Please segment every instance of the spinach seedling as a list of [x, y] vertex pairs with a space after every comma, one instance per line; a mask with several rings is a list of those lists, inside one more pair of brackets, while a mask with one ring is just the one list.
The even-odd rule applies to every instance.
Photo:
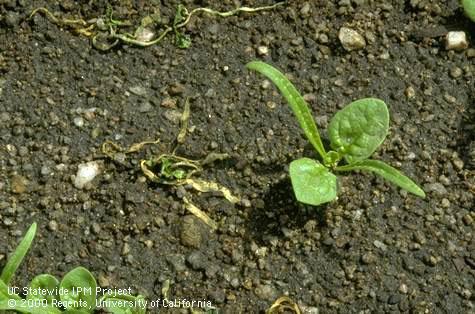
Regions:
[[[389, 113], [386, 105], [382, 100], [374, 98], [359, 99], [351, 103], [335, 114], [329, 124], [328, 133], [332, 150], [326, 151], [321, 140], [318, 130], [308, 105], [294, 86], [281, 72], [270, 65], [259, 61], [254, 61], [247, 64], [246, 67], [259, 72], [271, 80], [278, 88], [289, 104], [306, 136], [321, 158], [321, 162], [306, 157], [295, 160], [290, 163], [289, 170], [293, 190], [298, 201], [312, 205], [317, 205], [334, 200], [337, 196], [337, 178], [331, 171], [346, 171], [357, 170], [372, 171], [402, 188], [420, 197], [425, 197], [425, 193], [418, 185], [394, 168], [381, 161], [368, 159], [384, 140], [388, 132], [389, 126]], [[346, 161], [345, 165], [337, 166], [342, 159]]]
[[465, 13], [474, 23], [475, 21], [475, 0], [461, 0], [461, 3]]
[[[76, 314], [83, 314], [94, 313], [96, 309], [102, 309], [109, 313], [118, 314], [145, 314], [146, 301], [143, 296], [122, 295], [118, 296], [103, 294], [99, 299], [95, 299], [98, 291], [96, 281], [90, 271], [83, 267], [77, 267], [66, 274], [61, 281], [49, 274], [42, 274], [35, 277], [27, 287], [22, 288], [9, 286], [11, 279], [28, 251], [35, 236], [37, 225], [33, 223], [20, 243], [8, 260], [0, 276], [0, 311], [9, 310], [22, 313], [39, 314], [59, 314], [63, 313]], [[26, 299], [21, 298], [17, 293], [20, 292], [26, 295]]]

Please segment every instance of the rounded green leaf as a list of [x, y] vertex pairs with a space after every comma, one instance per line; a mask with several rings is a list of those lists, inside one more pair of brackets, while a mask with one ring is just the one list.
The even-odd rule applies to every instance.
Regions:
[[85, 267], [77, 267], [66, 274], [61, 282], [60, 287], [67, 291], [69, 293], [61, 294], [61, 300], [67, 309], [87, 310], [88, 308], [91, 312], [95, 308], [96, 290], [97, 285], [94, 277]]
[[30, 287], [32, 291], [45, 291], [45, 294], [38, 294], [32, 293], [27, 295], [27, 299], [38, 299], [42, 300], [44, 299], [48, 301], [48, 304], [52, 304], [53, 300], [57, 299], [58, 295], [56, 295], [57, 289], [59, 285], [59, 281], [53, 276], [49, 274], [42, 274], [35, 277], [30, 283]]
[[146, 306], [147, 304], [145, 298], [141, 295], [136, 296], [128, 295], [124, 295], [115, 297], [111, 297], [104, 295], [100, 300], [99, 304], [102, 304], [102, 309], [113, 314], [146, 314]]
[[294, 192], [297, 199], [300, 202], [312, 205], [317, 205], [335, 200], [337, 193], [337, 189], [336, 176], [331, 173], [325, 166], [314, 160], [307, 158], [302, 158], [297, 160], [292, 161], [289, 168], [290, 176]]
[[335, 114], [330, 122], [328, 130], [332, 148], [344, 156], [345, 160], [350, 164], [370, 157], [386, 137], [389, 127], [389, 113], [386, 105], [382, 100], [373, 98], [365, 98], [353, 102]]
[[465, 13], [474, 23], [475, 21], [475, 0], [462, 0], [461, 2]]

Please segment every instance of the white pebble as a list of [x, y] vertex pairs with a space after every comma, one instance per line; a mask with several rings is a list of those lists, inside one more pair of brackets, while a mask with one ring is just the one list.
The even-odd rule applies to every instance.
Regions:
[[84, 119], [81, 117], [75, 117], [73, 120], [74, 125], [78, 127], [82, 127], [84, 124]]
[[98, 163], [94, 161], [93, 161], [81, 164], [78, 165], [78, 170], [73, 183], [76, 188], [81, 189], [88, 183], [92, 181], [99, 173], [100, 172], [100, 168]]
[[258, 55], [263, 56], [265, 56], [269, 54], [269, 50], [267, 46], [259, 46], [257, 49], [257, 51]]
[[468, 43], [465, 32], [461, 31], [452, 31], [447, 33], [446, 38], [446, 49], [449, 50], [453, 50], [460, 51], [465, 49], [468, 47]]
[[136, 40], [143, 42], [147, 42], [151, 41], [154, 37], [155, 36], [155, 32], [147, 28], [143, 27], [144, 28], [139, 28], [136, 34]]
[[339, 34], [338, 36], [341, 43], [344, 49], [348, 51], [357, 50], [365, 47], [366, 43], [364, 38], [356, 31], [352, 29], [344, 27], [343, 27], [339, 30]]

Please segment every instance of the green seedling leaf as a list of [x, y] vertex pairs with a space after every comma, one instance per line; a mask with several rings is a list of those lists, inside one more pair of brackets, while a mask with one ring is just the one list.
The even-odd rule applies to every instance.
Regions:
[[410, 179], [394, 168], [385, 163], [381, 161], [368, 159], [368, 160], [359, 161], [355, 163], [348, 165], [337, 167], [334, 169], [340, 171], [360, 170], [371, 171], [381, 176], [391, 182], [406, 190], [411, 193], [424, 198], [426, 193], [415, 183]]
[[173, 29], [175, 33], [175, 45], [180, 48], [185, 49], [190, 47], [191, 45], [191, 41], [190, 37], [184, 34], [178, 30], [181, 23], [187, 22], [186, 21], [186, 19], [189, 15], [187, 10], [186, 7], [181, 4], [179, 4], [177, 8], [176, 15], [175, 13], [173, 24]]
[[189, 36], [184, 34], [180, 32], [176, 32], [175, 35], [175, 44], [178, 48], [185, 49], [190, 47], [192, 42]]
[[475, 21], [475, 0], [462, 0], [461, 2], [465, 13], [474, 23]]
[[67, 309], [66, 311], [60, 312], [64, 314], [64, 313], [69, 314], [88, 314], [93, 313], [93, 311], [74, 309]]
[[355, 101], [336, 113], [330, 122], [328, 130], [332, 148], [344, 156], [345, 160], [350, 164], [369, 158], [384, 140], [388, 132], [389, 126], [389, 113], [386, 105], [382, 100], [373, 98], [368, 98]]
[[57, 295], [55, 294], [59, 285], [59, 281], [53, 276], [49, 274], [42, 274], [37, 276], [31, 281], [30, 286], [31, 290], [36, 291], [46, 291], [45, 295], [28, 294], [26, 299], [32, 299], [47, 300], [48, 304], [52, 304], [53, 300], [57, 299]]
[[313, 159], [305, 158], [301, 158], [290, 163], [289, 171], [292, 184], [295, 195], [298, 201], [312, 205], [317, 205], [335, 200], [337, 193], [337, 187], [336, 176], [331, 173], [326, 167]]
[[105, 296], [101, 298], [99, 303], [101, 304], [103, 309], [113, 314], [146, 314], [146, 307], [147, 303], [144, 297], [140, 295], [136, 296], [127, 295], [123, 295], [119, 297], [115, 297]]
[[40, 300], [37, 300], [41, 303], [34, 303], [38, 301], [30, 301], [21, 299], [17, 294], [10, 292], [8, 286], [0, 279], [0, 311], [7, 310], [16, 311], [21, 313], [38, 314], [60, 314], [61, 311], [45, 303]]
[[62, 293], [60, 297], [66, 309], [74, 309], [82, 311], [86, 309], [90, 312], [95, 308], [96, 290], [97, 285], [94, 277], [85, 267], [77, 267], [66, 274], [60, 283], [60, 287], [68, 291], [67, 295]]
[[[65, 313], [67, 312], [62, 312], [58, 309], [51, 306], [45, 304], [43, 305], [36, 305], [38, 306], [29, 305], [27, 301], [23, 300], [24, 301], [18, 301], [13, 304], [12, 301], [0, 301], [0, 310], [7, 310], [16, 311], [21, 313], [36, 314], [58, 314]], [[85, 314], [83, 311], [77, 314]]]
[[326, 153], [323, 145], [316, 125], [308, 105], [292, 83], [277, 69], [263, 62], [257, 61], [252, 61], [245, 66], [249, 69], [257, 71], [265, 76], [275, 84], [289, 104], [306, 136], [310, 142], [323, 159], [325, 159]]
[[4, 280], [0, 280], [0, 302], [2, 301], [6, 301], [10, 299], [19, 300], [21, 300], [20, 296], [10, 291], [8, 285], [4, 284], [6, 283], [2, 281]]
[[35, 236], [37, 226], [34, 222], [30, 227], [18, 246], [11, 256], [9, 258], [0, 276], [0, 280], [1, 280], [7, 285], [9, 284], [14, 274], [28, 251]]

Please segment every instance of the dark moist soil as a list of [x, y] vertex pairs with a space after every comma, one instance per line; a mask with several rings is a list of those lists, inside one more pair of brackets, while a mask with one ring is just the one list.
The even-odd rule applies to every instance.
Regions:
[[[87, 37], [75, 34], [73, 29], [53, 23], [42, 14], [27, 19], [33, 9], [44, 6], [59, 17], [91, 19], [106, 14], [106, 1], [46, 1], [0, 0], [0, 269], [32, 221], [40, 225], [33, 245], [12, 284], [23, 288], [37, 274], [50, 273], [60, 277], [78, 265], [89, 268], [103, 287], [131, 288], [151, 301], [162, 298], [161, 288], [170, 281], [169, 299], [208, 300], [223, 313], [263, 313], [279, 296], [288, 295], [306, 313], [475, 313], [475, 143], [474, 24], [464, 17], [456, 1], [385, 1], [381, 0], [325, 1], [293, 1], [275, 10], [222, 18], [203, 15], [194, 16], [184, 31], [193, 41], [188, 50], [175, 47], [172, 34], [155, 46], [140, 48], [120, 44], [105, 53], [94, 48]], [[275, 88], [262, 77], [245, 69], [244, 64], [254, 59], [264, 60], [285, 72], [309, 102], [324, 136], [328, 120], [344, 105], [361, 97], [381, 97], [388, 105], [392, 120], [388, 137], [374, 156], [402, 170], [426, 190], [425, 200], [409, 194], [371, 174], [355, 173], [339, 177], [340, 198], [326, 205], [314, 207], [296, 203], [287, 173], [289, 161], [302, 156], [315, 157], [289, 108]], [[199, 193], [186, 186], [176, 187], [150, 183], [140, 169], [139, 160], [171, 151], [180, 128], [179, 120], [187, 96], [192, 100], [188, 135], [176, 154], [198, 160], [213, 152], [230, 154], [230, 158], [207, 166], [199, 177], [222, 184], [241, 197], [241, 203], [233, 205], [217, 193]], [[138, 23], [158, 7], [163, 18], [171, 22], [178, 2], [189, 8], [207, 6], [221, 10], [233, 9], [239, 1], [117, 1], [111, 3], [116, 18]], [[161, 142], [118, 160], [105, 159], [100, 148], [107, 139], [124, 146], [158, 138]], [[71, 183], [80, 163], [96, 160], [101, 166], [101, 174], [81, 190]], [[364, 34], [367, 44], [362, 50], [348, 52], [342, 47], [337, 34], [342, 25]], [[461, 52], [445, 50], [444, 34], [451, 30], [465, 31], [472, 43]], [[186, 197], [220, 224], [216, 233], [186, 210], [182, 198]], [[247, 0], [240, 5], [253, 7], [273, 4], [269, 1]], [[180, 309], [149, 308], [150, 312], [188, 313]]]

